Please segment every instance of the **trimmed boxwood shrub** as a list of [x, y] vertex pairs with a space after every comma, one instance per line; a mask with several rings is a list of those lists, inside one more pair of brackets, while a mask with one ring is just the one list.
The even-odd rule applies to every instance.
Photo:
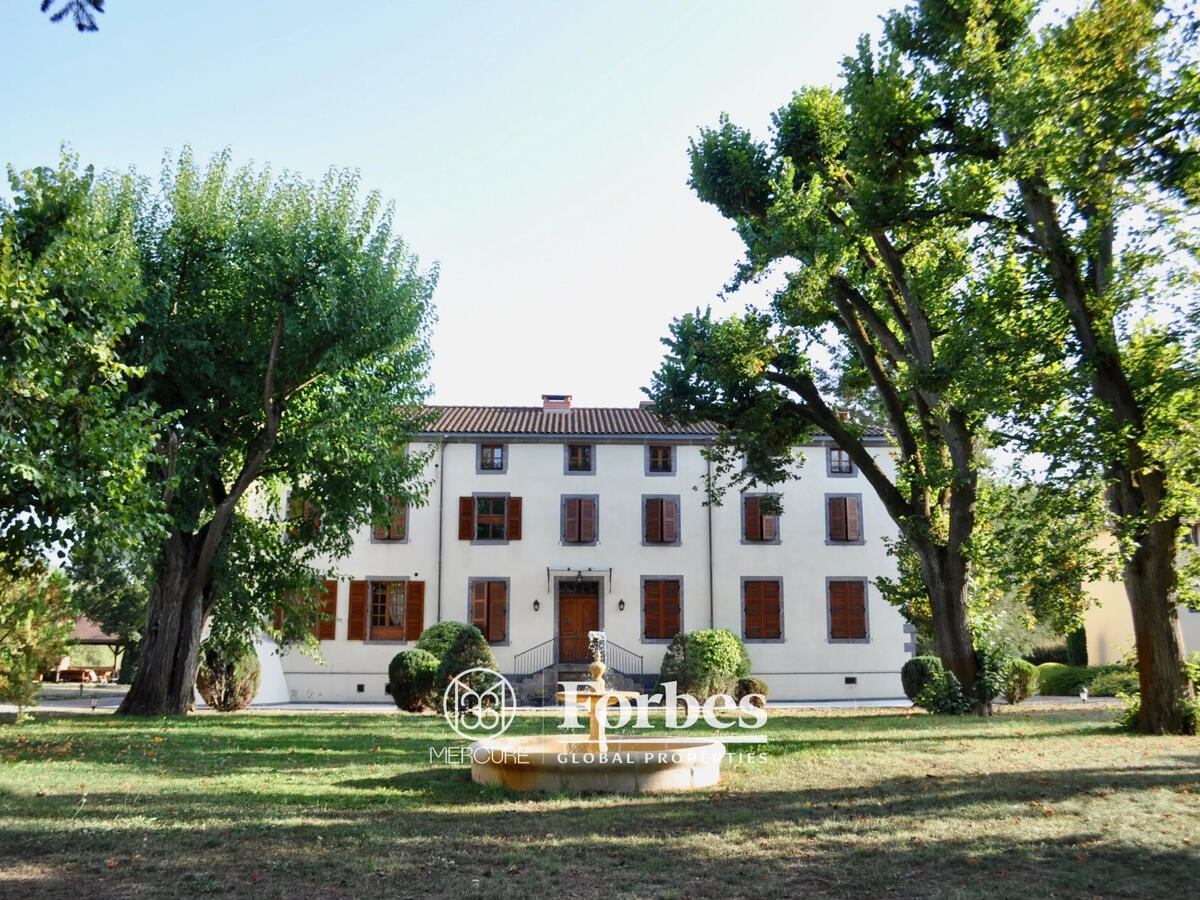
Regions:
[[918, 656], [910, 659], [904, 664], [901, 670], [902, 687], [908, 699], [914, 702], [924, 689], [933, 681], [941, 677], [944, 673], [944, 668], [939, 658], [935, 656]]
[[1128, 672], [1123, 667], [1114, 665], [1087, 667], [1075, 667], [1052, 663], [1047, 663], [1038, 667], [1039, 677], [1039, 693], [1044, 696], [1070, 696], [1077, 695], [1081, 686], [1089, 685], [1089, 694], [1091, 691], [1090, 683], [1099, 675], [1108, 672]]
[[[442, 659], [438, 668], [435, 681], [435, 695], [439, 700], [444, 694], [451, 680], [462, 673], [474, 668], [498, 669], [497, 663], [489, 645], [478, 628], [468, 625], [460, 630], [456, 638]], [[490, 687], [483, 677], [470, 676], [464, 682], [477, 691]]]
[[398, 708], [411, 712], [417, 712], [435, 705], [435, 681], [441, 661], [431, 653], [421, 649], [412, 649], [399, 652], [392, 660], [388, 669], [390, 693]]
[[1085, 629], [1081, 627], [1067, 635], [1066, 642], [1067, 658], [1066, 662], [1069, 666], [1080, 667], [1086, 667], [1088, 663], [1087, 642]]
[[672, 640], [665, 654], [660, 672], [659, 687], [668, 682], [676, 681], [678, 693], [687, 693], [702, 702], [709, 697], [719, 694], [733, 695], [737, 691], [738, 680], [749, 676], [751, 665], [749, 656], [744, 644], [737, 635], [726, 629], [710, 629], [677, 634]]
[[207, 644], [201, 647], [196, 686], [201, 696], [210, 707], [221, 712], [237, 711], [249, 707], [259, 689], [261, 666], [254, 646], [247, 645], [224, 647]]
[[1130, 695], [1139, 692], [1140, 686], [1138, 674], [1129, 670], [1113, 669], [1098, 672], [1088, 684], [1089, 693], [1093, 696], [1102, 697], [1114, 697], [1120, 694]]
[[1046, 645], [1035, 647], [1022, 657], [1035, 666], [1039, 666], [1045, 663], [1052, 662], [1064, 664], [1068, 664], [1067, 649], [1065, 643]]
[[473, 626], [458, 621], [444, 621], [433, 625], [423, 631], [414, 648], [429, 652], [439, 661], [444, 658], [462, 631]]
[[1032, 664], [1023, 659], [1013, 659], [1009, 662], [1003, 687], [1003, 695], [1009, 704], [1015, 704], [1027, 699], [1036, 692], [1038, 684], [1038, 669]]
[[761, 699], [757, 698], [750, 700], [751, 704], [759, 708], [764, 708], [769, 695], [767, 683], [763, 680], [755, 677], [745, 677], [738, 680], [734, 696], [735, 700], [740, 703], [743, 698], [749, 695], [761, 695]]

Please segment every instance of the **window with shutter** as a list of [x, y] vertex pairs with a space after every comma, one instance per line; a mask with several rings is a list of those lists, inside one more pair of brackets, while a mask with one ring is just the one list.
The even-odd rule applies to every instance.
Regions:
[[829, 639], [833, 641], [868, 641], [865, 581], [860, 579], [830, 580], [828, 584], [828, 605]]
[[679, 544], [679, 497], [672, 497], [643, 497], [643, 541], [648, 544]]
[[469, 615], [471, 623], [480, 629], [486, 640], [493, 644], [507, 642], [508, 581], [504, 579], [497, 580], [473, 580], [470, 585]]
[[407, 509], [406, 505], [396, 497], [388, 497], [388, 504], [390, 512], [388, 520], [382, 524], [376, 524], [373, 528], [373, 539], [378, 542], [404, 542], [407, 538], [406, 531]]
[[564, 543], [590, 544], [596, 542], [596, 497], [564, 497], [562, 503], [562, 538]]
[[828, 543], [858, 543], [862, 540], [861, 517], [861, 499], [859, 495], [827, 495], [827, 505]]
[[320, 531], [320, 511], [313, 502], [298, 495], [293, 495], [289, 498], [288, 509], [288, 535], [292, 537], [313, 537]]
[[522, 535], [522, 498], [505, 495], [474, 495], [470, 497], [460, 497], [458, 532], [459, 540], [496, 542], [520, 540]]
[[349, 596], [348, 627], [347, 640], [361, 640], [367, 639], [367, 612], [369, 593], [369, 583], [364, 580], [355, 580], [350, 583]]
[[643, 582], [643, 639], [648, 640], [669, 640], [681, 631], [681, 601], [680, 578], [658, 579], [645, 578]]
[[763, 495], [746, 495], [743, 499], [743, 538], [745, 542], [777, 543], [779, 534], [777, 515], [764, 512], [767, 497]]
[[318, 602], [318, 619], [313, 630], [318, 640], [334, 640], [336, 635], [337, 594], [337, 581], [327, 580], [323, 582]]
[[369, 636], [371, 640], [405, 640], [407, 632], [407, 616], [408, 582], [403, 580], [389, 581], [370, 581]]
[[746, 640], [782, 640], [782, 620], [780, 583], [779, 579], [757, 580], [748, 579], [743, 581], [743, 635]]

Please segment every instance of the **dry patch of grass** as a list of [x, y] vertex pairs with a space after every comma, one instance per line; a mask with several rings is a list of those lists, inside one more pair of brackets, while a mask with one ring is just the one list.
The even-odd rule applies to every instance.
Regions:
[[[667, 796], [526, 796], [473, 785], [465, 768], [431, 763], [429, 750], [455, 744], [452, 732], [439, 717], [390, 715], [208, 715], [160, 721], [126, 720], [106, 715], [41, 718], [22, 726], [0, 726], [0, 897], [66, 895], [170, 897], [212, 893], [261, 897], [394, 896], [539, 896], [684, 897], [829, 896], [1101, 896], [1196, 895], [1200, 885], [1200, 740], [1127, 735], [1112, 727], [1109, 711], [1078, 705], [1007, 709], [990, 720], [936, 718], [917, 712], [773, 711], [761, 747], [740, 749], [717, 791]], [[514, 730], [529, 733], [555, 728], [552, 716], [523, 715]]]

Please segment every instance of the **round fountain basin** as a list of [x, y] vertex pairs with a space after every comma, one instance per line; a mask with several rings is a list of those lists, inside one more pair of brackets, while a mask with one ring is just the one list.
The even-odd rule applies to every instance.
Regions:
[[714, 786], [718, 781], [725, 747], [719, 740], [705, 739], [612, 737], [607, 739], [605, 751], [601, 751], [597, 742], [570, 736], [534, 736], [484, 740], [471, 744], [472, 780], [479, 784], [501, 784], [518, 791], [639, 793], [685, 791]]

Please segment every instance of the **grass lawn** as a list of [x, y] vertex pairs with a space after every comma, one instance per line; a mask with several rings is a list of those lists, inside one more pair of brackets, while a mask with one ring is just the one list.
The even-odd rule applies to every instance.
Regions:
[[[195, 716], [169, 720], [127, 720], [104, 714], [48, 716], [18, 726], [0, 724], [0, 897], [164, 897], [221, 894], [256, 897], [495, 896], [527, 897], [1006, 896], [1196, 897], [1200, 892], [1200, 738], [1146, 738], [1116, 732], [1110, 711], [1076, 703], [1053, 707], [1006, 708], [989, 720], [935, 718], [919, 712], [826, 710], [772, 712], [764, 757], [729, 764], [720, 790], [667, 796], [527, 796], [472, 785], [466, 767], [430, 764], [430, 749], [458, 743], [441, 717], [347, 714]], [[519, 718], [512, 733], [534, 733], [559, 721], [530, 713]]]

